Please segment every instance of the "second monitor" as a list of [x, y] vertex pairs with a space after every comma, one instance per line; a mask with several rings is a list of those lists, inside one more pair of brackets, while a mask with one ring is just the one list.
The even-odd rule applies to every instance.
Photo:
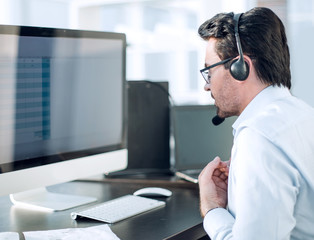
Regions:
[[199, 169], [205, 168], [206, 164], [218, 156], [223, 160], [229, 160], [231, 154], [231, 150], [233, 142], [232, 125], [236, 118], [234, 117], [228, 118], [218, 126], [213, 125], [212, 119], [216, 114], [216, 107], [212, 105], [182, 105], [172, 107], [172, 119], [175, 144], [175, 160], [174, 167], [176, 171]]

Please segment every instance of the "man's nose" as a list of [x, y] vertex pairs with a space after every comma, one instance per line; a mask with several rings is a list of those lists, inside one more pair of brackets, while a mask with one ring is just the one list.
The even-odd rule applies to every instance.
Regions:
[[206, 91], [210, 91], [211, 90], [210, 85], [211, 84], [206, 83], [204, 87], [205, 92]]

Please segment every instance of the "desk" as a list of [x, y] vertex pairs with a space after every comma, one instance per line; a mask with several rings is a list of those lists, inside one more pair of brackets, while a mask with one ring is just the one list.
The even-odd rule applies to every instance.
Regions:
[[[209, 239], [202, 227], [202, 220], [199, 214], [199, 204], [198, 187], [194, 184], [172, 179], [164, 180], [118, 179], [105, 179], [97, 181], [76, 181], [53, 186], [48, 188], [51, 191], [63, 193], [92, 196], [97, 198], [100, 203], [124, 195], [129, 194], [140, 188], [150, 186], [155, 186], [164, 187], [172, 191], [173, 195], [169, 198], [165, 199], [166, 203], [165, 207], [124, 220], [110, 226], [113, 232], [122, 240], [135, 240], [185, 239]], [[24, 239], [21, 233], [24, 231], [47, 230], [78, 227], [89, 227], [103, 224], [100, 222], [86, 219], [72, 220], [70, 217], [71, 209], [66, 211], [49, 213], [29, 210], [16, 207], [11, 204], [8, 196], [0, 197], [0, 232], [11, 231], [20, 233], [20, 239]], [[77, 208], [78, 210], [86, 206]]]

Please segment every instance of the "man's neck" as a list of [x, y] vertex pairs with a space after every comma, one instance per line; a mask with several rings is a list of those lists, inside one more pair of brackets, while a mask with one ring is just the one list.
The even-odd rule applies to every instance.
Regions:
[[246, 86], [245, 87], [242, 96], [242, 104], [240, 110], [240, 115], [243, 111], [252, 100], [262, 91], [266, 88], [270, 86], [270, 84], [265, 84], [260, 82], [260, 84], [249, 84]]

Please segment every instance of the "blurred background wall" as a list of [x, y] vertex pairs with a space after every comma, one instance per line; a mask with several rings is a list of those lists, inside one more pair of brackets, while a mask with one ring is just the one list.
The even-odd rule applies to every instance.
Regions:
[[291, 54], [292, 92], [314, 106], [314, 95], [312, 91], [314, 87], [314, 78], [311, 70], [312, 58], [314, 54], [314, 0], [227, 0], [88, 0], [0, 0], [0, 24], [21, 25], [64, 28], [122, 32], [126, 33], [128, 45], [127, 52], [127, 80], [133, 80], [148, 79], [154, 81], [169, 81], [169, 90], [177, 104], [189, 102], [204, 104], [211, 104], [210, 94], [203, 91], [204, 84], [199, 71], [204, 65], [205, 49], [205, 42], [198, 37], [197, 32], [199, 25], [219, 12], [242, 12], [256, 6], [264, 6], [270, 8], [279, 15], [286, 27]]

